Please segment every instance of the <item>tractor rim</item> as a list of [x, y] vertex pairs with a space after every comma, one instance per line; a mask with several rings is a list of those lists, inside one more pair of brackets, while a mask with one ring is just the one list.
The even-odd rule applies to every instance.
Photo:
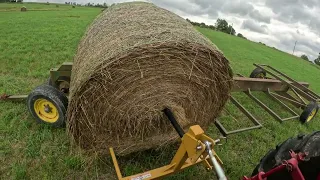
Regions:
[[307, 119], [307, 122], [311, 121], [314, 116], [315, 116], [317, 110], [315, 107], [309, 115]]
[[256, 77], [259, 78], [264, 78], [265, 77], [263, 73], [259, 73], [259, 75], [258, 73]]
[[34, 104], [34, 109], [40, 119], [44, 121], [49, 123], [53, 123], [57, 121], [59, 117], [59, 114], [57, 109], [55, 105], [51, 102], [45, 99], [37, 99]]

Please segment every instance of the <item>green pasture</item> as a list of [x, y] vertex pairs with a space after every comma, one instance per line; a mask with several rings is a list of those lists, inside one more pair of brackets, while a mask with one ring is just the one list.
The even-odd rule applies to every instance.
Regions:
[[[45, 82], [49, 75], [49, 69], [59, 65], [63, 62], [72, 60], [76, 52], [77, 46], [87, 27], [103, 9], [77, 6], [73, 9], [70, 5], [40, 4], [31, 3], [17, 4], [9, 4], [1, 3], [0, 8], [0, 93], [17, 94], [24, 94], [29, 92], [35, 87]], [[66, 134], [65, 129], [59, 129], [37, 124], [30, 115], [25, 104], [20, 102], [0, 102], [0, 179], [114, 179], [115, 175], [110, 158], [86, 154], [76, 147], [72, 146]], [[224, 163], [224, 168], [229, 179], [238, 179], [243, 175], [250, 175], [253, 169], [260, 159], [268, 150], [289, 137], [304, 133], [308, 133], [320, 129], [319, 116], [308, 124], [303, 125], [297, 119], [281, 124], [264, 111], [242, 93], [234, 93], [233, 95], [264, 125], [262, 129], [229, 136], [222, 146], [217, 146], [216, 151]], [[229, 60], [234, 72], [248, 76], [254, 68], [253, 63], [269, 64], [289, 75], [297, 80], [309, 82], [311, 89], [320, 94], [320, 69], [313, 65], [301, 59], [267, 46], [223, 33], [201, 28], [196, 28], [214, 42], [224, 53]], [[178, 146], [171, 146], [158, 150], [152, 150], [133, 154], [127, 157], [120, 157], [119, 159], [122, 171], [127, 175], [143, 171], [169, 163]], [[244, 116], [229, 102], [221, 115], [220, 121], [230, 129], [242, 127], [250, 125], [250, 121]], [[187, 179], [194, 180], [214, 177], [211, 172], [206, 171], [200, 166], [189, 169], [166, 179]], [[262, 93], [256, 92], [256, 95], [280, 113], [283, 118], [289, 115], [285, 112]], [[208, 128], [207, 134], [214, 138], [221, 136], [216, 127], [213, 125]], [[21, 6], [26, 6], [29, 11], [20, 13]], [[294, 110], [301, 112], [298, 108]]]

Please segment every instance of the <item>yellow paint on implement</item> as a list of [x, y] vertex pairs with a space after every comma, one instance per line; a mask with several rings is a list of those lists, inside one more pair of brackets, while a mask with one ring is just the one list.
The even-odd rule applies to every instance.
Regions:
[[59, 114], [57, 109], [55, 105], [51, 102], [45, 99], [41, 98], [39, 99], [37, 99], [34, 104], [34, 109], [40, 119], [44, 121], [49, 123], [53, 123], [57, 121], [59, 117]]
[[170, 164], [162, 167], [151, 170], [141, 173], [125, 177], [122, 176], [117, 159], [116, 158], [113, 148], [109, 148], [110, 152], [116, 172], [117, 176], [119, 180], [146, 180], [159, 179], [178, 172], [184, 169], [195, 165], [201, 163], [209, 170], [214, 169], [214, 165], [210, 162], [208, 152], [204, 149], [206, 148], [204, 142], [210, 142], [212, 145], [213, 156], [217, 159], [218, 163], [223, 164], [221, 160], [217, 155], [213, 149], [215, 142], [214, 140], [204, 134], [204, 132], [199, 125], [195, 125], [190, 127], [188, 132], [184, 134], [184, 135], [181, 139], [181, 144], [178, 150], [172, 160]]
[[260, 73], [255, 76], [258, 78], [264, 78], [265, 77], [263, 73]]
[[317, 110], [315, 107], [309, 115], [307, 119], [307, 122], [311, 121], [312, 119], [315, 115], [317, 111]]

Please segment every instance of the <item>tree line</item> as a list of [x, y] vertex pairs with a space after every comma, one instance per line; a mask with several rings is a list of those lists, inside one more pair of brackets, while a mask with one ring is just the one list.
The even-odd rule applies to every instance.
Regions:
[[[314, 61], [314, 63], [320, 66], [320, 52], [318, 56]], [[307, 55], [303, 54], [302, 56], [301, 54], [301, 58], [307, 61], [309, 61], [309, 59]]]
[[197, 26], [214, 30], [223, 32], [231, 35], [235, 35], [241, 38], [248, 39], [245, 37], [240, 33], [236, 34], [236, 32], [232, 25], [228, 24], [228, 22], [224, 19], [217, 19], [215, 25], [208, 25], [202, 22], [203, 23], [194, 22], [188, 19], [186, 19], [188, 22], [195, 26]]
[[[91, 2], [84, 4], [84, 6], [95, 7], [108, 8], [108, 7], [107, 3], [99, 4], [100, 3], [94, 4], [96, 3], [89, 3]], [[77, 2], [65, 2], [65, 4], [69, 5], [78, 6], [83, 6], [80, 4], [75, 3]]]
[[15, 3], [21, 3], [24, 1], [22, 0], [0, 0], [0, 3], [4, 3], [8, 2]]

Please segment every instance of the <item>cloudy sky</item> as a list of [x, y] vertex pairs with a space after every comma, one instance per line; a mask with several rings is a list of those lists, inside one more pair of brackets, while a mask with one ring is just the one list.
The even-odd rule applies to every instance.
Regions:
[[[233, 25], [237, 33], [239, 32], [251, 40], [258, 42], [262, 42], [268, 45], [292, 54], [295, 42], [297, 41], [296, 49], [294, 54], [298, 56], [305, 54], [313, 61], [320, 51], [320, 0], [148, 0], [155, 4], [171, 11], [185, 18], [198, 22], [202, 22], [214, 25], [218, 18], [226, 19], [229, 23]], [[109, 4], [122, 2], [131, 0], [80, 0], [71, 2], [84, 3], [90, 2], [97, 3], [105, 3]], [[63, 3], [71, 0], [24, 0], [31, 1], [54, 2]]]

